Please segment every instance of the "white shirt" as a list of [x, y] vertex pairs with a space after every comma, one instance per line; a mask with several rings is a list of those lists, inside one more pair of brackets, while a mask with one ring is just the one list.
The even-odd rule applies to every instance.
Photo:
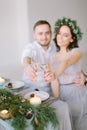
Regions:
[[34, 52], [37, 57], [38, 63], [39, 61], [42, 65], [45, 61], [46, 63], [46, 59], [47, 61], [51, 55], [52, 56], [55, 54], [56, 50], [55, 44], [54, 43], [50, 43], [49, 48], [46, 50], [44, 50], [40, 44], [35, 41], [33, 42], [28, 44], [25, 48], [23, 52], [21, 61], [23, 64], [23, 58], [27, 56], [33, 58], [34, 55], [32, 53]]
[[[50, 43], [49, 48], [46, 50], [44, 50], [42, 46], [38, 43], [35, 41], [33, 42], [28, 44], [25, 48], [23, 52], [21, 61], [23, 64], [23, 58], [27, 56], [27, 57], [31, 57], [33, 59], [37, 59], [37, 62], [41, 64], [43, 64], [47, 63], [47, 62], [51, 56], [53, 56], [56, 52], [56, 47], [54, 43]], [[29, 77], [27, 77], [24, 73], [23, 79], [25, 83], [25, 85], [34, 88], [32, 89], [38, 88], [40, 90], [41, 87], [41, 90], [49, 91], [47, 86], [50, 86], [50, 84], [42, 80], [40, 81], [36, 81], [34, 82], [29, 79]], [[38, 58], [34, 58], [33, 51], [35, 55], [35, 57], [36, 57]]]

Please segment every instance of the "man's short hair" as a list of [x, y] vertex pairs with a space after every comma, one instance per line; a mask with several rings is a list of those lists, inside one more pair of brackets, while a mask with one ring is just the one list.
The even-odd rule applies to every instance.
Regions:
[[37, 21], [34, 25], [33, 29], [34, 31], [37, 26], [47, 24], [49, 27], [51, 31], [51, 26], [49, 22], [45, 20], [41, 20]]

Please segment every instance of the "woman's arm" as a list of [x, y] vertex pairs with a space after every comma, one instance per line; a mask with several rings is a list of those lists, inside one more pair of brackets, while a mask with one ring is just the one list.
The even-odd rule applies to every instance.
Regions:
[[87, 75], [82, 71], [83, 74], [85, 79], [84, 84], [87, 85]]
[[57, 77], [63, 72], [64, 72], [65, 69], [75, 63], [79, 61], [82, 57], [82, 53], [78, 50], [79, 51], [75, 51], [68, 59], [65, 59], [60, 61], [60, 64], [55, 72], [55, 74]]
[[52, 92], [55, 98], [58, 98], [59, 96], [59, 84], [57, 79], [55, 79], [51, 81], [51, 86]]

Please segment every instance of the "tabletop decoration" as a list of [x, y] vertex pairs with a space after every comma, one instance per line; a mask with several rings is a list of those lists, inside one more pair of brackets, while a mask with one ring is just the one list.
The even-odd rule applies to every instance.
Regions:
[[4, 87], [10, 88], [14, 87], [13, 86], [11, 82], [10, 82]]
[[[30, 99], [28, 100], [30, 100], [30, 104], [34, 105], [38, 105], [41, 104], [41, 98], [38, 96], [34, 94], [32, 94]], [[32, 97], [32, 95], [33, 95], [33, 96]]]
[[22, 127], [22, 130], [26, 130], [26, 127], [29, 127], [29, 124], [26, 122], [29, 120], [33, 127], [33, 130], [45, 130], [45, 128], [48, 124], [50, 121], [55, 129], [56, 126], [58, 126], [58, 121], [55, 113], [55, 109], [49, 106], [47, 105], [49, 104], [44, 104], [42, 103], [38, 105], [34, 105], [29, 102], [29, 100], [23, 98], [21, 95], [17, 94], [15, 95], [7, 90], [5, 87], [4, 89], [0, 89], [0, 113], [3, 115], [5, 115], [9, 113], [12, 115], [3, 118], [3, 116], [0, 116], [0, 118], [4, 119], [5, 120], [10, 120], [11, 122], [12, 127], [13, 125], [14, 130], [21, 130]]
[[0, 113], [0, 118], [5, 119], [11, 118], [12, 117], [11, 113], [7, 110], [1, 110]]

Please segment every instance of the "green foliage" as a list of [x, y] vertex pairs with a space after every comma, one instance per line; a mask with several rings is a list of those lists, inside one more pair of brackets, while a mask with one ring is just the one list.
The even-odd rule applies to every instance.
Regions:
[[18, 115], [14, 118], [13, 117], [12, 125], [15, 129], [16, 130], [21, 130], [22, 127], [22, 130], [26, 130], [25, 129], [27, 126], [26, 120], [24, 116]]
[[[44, 130], [44, 127], [47, 127], [48, 123], [51, 122], [54, 128], [58, 125], [58, 121], [56, 115], [54, 111], [55, 111], [55, 109], [46, 105], [45, 103], [44, 105], [42, 104], [40, 105], [36, 107], [35, 106], [34, 115], [34, 119], [32, 121], [33, 127], [34, 125], [34, 130], [40, 130], [38, 129], [43, 130]], [[35, 118], [37, 121], [38, 122], [35, 122]]]
[[77, 22], [74, 20], [69, 19], [71, 18], [67, 18], [63, 17], [62, 19], [58, 19], [55, 23], [55, 30], [54, 28], [55, 31], [53, 32], [57, 33], [59, 27], [63, 25], [66, 25], [70, 27], [75, 35], [77, 39], [77, 40], [81, 40], [82, 39], [82, 35], [83, 33], [81, 31], [79, 26], [77, 26]]
[[58, 121], [55, 113], [55, 109], [51, 107], [50, 108], [47, 104], [43, 104], [43, 103], [37, 106], [31, 105], [28, 100], [24, 99], [21, 95], [15, 95], [5, 89], [0, 89], [0, 111], [5, 109], [9, 111], [12, 115], [12, 121], [11, 123], [15, 130], [21, 130], [22, 127], [22, 130], [25, 130], [27, 126], [27, 119], [28, 121], [27, 116], [28, 112], [32, 112], [31, 123], [33, 127], [33, 130], [43, 130], [45, 129], [43, 128], [47, 126], [49, 122], [51, 122], [54, 128], [58, 125]]

